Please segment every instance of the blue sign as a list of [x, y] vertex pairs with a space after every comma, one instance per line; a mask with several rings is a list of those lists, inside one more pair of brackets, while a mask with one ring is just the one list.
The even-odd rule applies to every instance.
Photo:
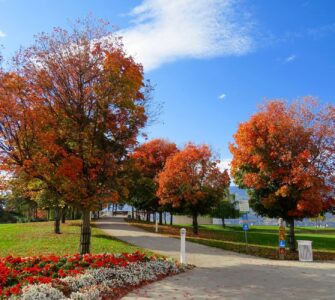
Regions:
[[286, 241], [284, 240], [280, 240], [279, 243], [279, 247], [281, 248], [285, 248], [286, 246]]
[[244, 231], [248, 231], [249, 229], [249, 225], [245, 223], [244, 225], [243, 223], [243, 229]]
[[242, 216], [242, 220], [248, 220], [248, 214], [243, 214]]

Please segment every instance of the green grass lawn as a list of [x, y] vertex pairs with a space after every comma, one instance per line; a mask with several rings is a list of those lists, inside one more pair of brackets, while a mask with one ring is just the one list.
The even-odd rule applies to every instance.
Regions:
[[[78, 253], [79, 248], [80, 232], [79, 221], [69, 221], [65, 224], [61, 224], [61, 228], [62, 234], [57, 235], [53, 233], [53, 222], [20, 223], [16, 224], [0, 224], [0, 256], [5, 256], [9, 255], [18, 256], [25, 256], [54, 254], [59, 255]], [[144, 251], [137, 247], [124, 243], [105, 234], [102, 230], [92, 227], [91, 251], [93, 254], [106, 252], [111, 253], [134, 252], [138, 250]]]
[[[295, 231], [297, 240], [311, 240], [314, 249], [320, 250], [335, 251], [335, 228], [319, 229], [311, 227], [297, 227]], [[248, 240], [249, 244], [268, 246], [278, 247], [278, 226], [250, 226], [250, 230], [248, 232]], [[241, 226], [226, 226], [225, 228], [220, 225], [200, 225], [200, 230], [214, 235], [216, 240], [217, 239], [235, 242], [244, 242], [245, 240], [244, 232]], [[186, 227], [190, 227], [190, 225], [186, 225]]]

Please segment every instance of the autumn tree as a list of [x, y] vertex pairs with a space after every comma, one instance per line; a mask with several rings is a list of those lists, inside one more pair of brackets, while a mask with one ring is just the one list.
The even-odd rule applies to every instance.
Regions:
[[176, 144], [167, 141], [163, 139], [155, 139], [141, 145], [135, 149], [131, 156], [134, 163], [134, 172], [135, 172], [132, 197], [135, 198], [135, 203], [139, 208], [154, 212], [159, 212], [159, 224], [162, 224], [162, 208], [159, 203], [159, 199], [157, 196], [158, 185], [156, 179], [158, 175], [163, 169], [167, 159], [178, 151]]
[[0, 72], [0, 143], [2, 168], [14, 175], [23, 171], [32, 178], [40, 179], [48, 186], [48, 190], [63, 199], [69, 205], [82, 209], [83, 218], [80, 253], [88, 253], [90, 248], [90, 211], [97, 209], [103, 202], [116, 201], [128, 191], [119, 186], [119, 176], [128, 157], [128, 153], [136, 145], [139, 132], [145, 126], [147, 118], [146, 111], [148, 86], [144, 81], [142, 67], [124, 52], [120, 38], [108, 31], [106, 24], [87, 19], [74, 24], [70, 32], [56, 27], [51, 34], [41, 33], [32, 46], [18, 53], [13, 59], [13, 66]]
[[278, 100], [270, 101], [260, 107], [259, 112], [253, 115], [247, 122], [241, 123], [234, 137], [235, 142], [229, 146], [233, 156], [231, 173], [239, 187], [248, 189], [252, 208], [259, 214], [263, 216], [283, 218], [290, 225], [289, 243], [291, 251], [295, 251], [294, 221], [306, 217], [314, 217], [333, 206], [334, 193], [335, 157], [335, 119], [334, 106], [321, 107], [314, 99], [306, 98], [306, 99], [294, 102], [290, 105], [283, 101]]
[[[65, 204], [65, 202], [60, 198], [58, 194], [48, 189], [48, 185], [41, 180], [40, 179], [32, 178], [22, 171], [20, 174], [15, 174], [15, 177], [6, 180], [6, 186], [5, 190], [10, 191], [10, 196], [13, 200], [12, 202], [19, 204], [20, 201], [29, 205], [29, 203], [31, 207], [35, 212], [37, 209], [44, 210], [48, 210], [52, 209], [54, 212], [54, 233], [59, 234], [61, 233], [60, 226], [60, 222]], [[28, 213], [28, 220], [31, 220], [31, 213]]]
[[5, 206], [7, 211], [17, 214], [18, 219], [23, 221], [30, 222], [36, 220], [36, 214], [38, 207], [38, 205], [35, 200], [30, 197], [29, 194], [25, 193], [17, 186], [13, 186], [11, 189], [3, 193], [4, 200], [6, 201]]
[[212, 208], [221, 200], [230, 182], [227, 170], [222, 172], [218, 166], [219, 161], [213, 159], [211, 151], [207, 145], [196, 146], [190, 143], [185, 148], [168, 159], [163, 170], [158, 177], [159, 188], [157, 192], [161, 204], [171, 204], [173, 207], [181, 209], [192, 216], [193, 220], [193, 233], [198, 234], [198, 218], [199, 214], [206, 214], [210, 212]]
[[54, 233], [58, 234], [62, 233], [61, 232], [60, 224], [65, 212], [64, 209], [66, 207], [66, 203], [62, 197], [60, 197], [58, 193], [54, 193], [52, 190], [48, 189], [48, 186], [42, 181], [38, 179], [32, 179], [27, 188], [27, 191], [30, 195], [31, 199], [35, 201], [40, 209], [47, 210], [49, 216], [51, 211], [53, 212], [54, 226]]

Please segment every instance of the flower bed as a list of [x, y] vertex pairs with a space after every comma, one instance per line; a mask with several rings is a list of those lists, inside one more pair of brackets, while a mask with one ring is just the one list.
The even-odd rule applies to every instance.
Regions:
[[30, 300], [47, 299], [116, 299], [125, 294], [134, 288], [149, 282], [161, 279], [169, 275], [176, 274], [182, 271], [182, 267], [173, 262], [164, 258], [148, 257], [138, 252], [131, 254], [127, 254], [115, 255], [111, 254], [91, 255], [77, 255], [60, 257], [53, 255], [49, 256], [29, 257], [25, 258], [8, 256], [0, 259], [0, 294], [2, 299], [5, 298]]

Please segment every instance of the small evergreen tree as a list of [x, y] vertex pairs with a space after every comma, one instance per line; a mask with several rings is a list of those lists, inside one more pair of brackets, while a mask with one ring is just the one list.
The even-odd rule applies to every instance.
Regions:
[[225, 227], [225, 219], [228, 218], [237, 218], [239, 215], [239, 211], [240, 210], [236, 209], [237, 203], [235, 194], [230, 194], [229, 190], [227, 189], [225, 196], [223, 197], [221, 201], [217, 203], [217, 205], [213, 208], [211, 212], [211, 216], [214, 218], [220, 218], [222, 221], [222, 226]]

